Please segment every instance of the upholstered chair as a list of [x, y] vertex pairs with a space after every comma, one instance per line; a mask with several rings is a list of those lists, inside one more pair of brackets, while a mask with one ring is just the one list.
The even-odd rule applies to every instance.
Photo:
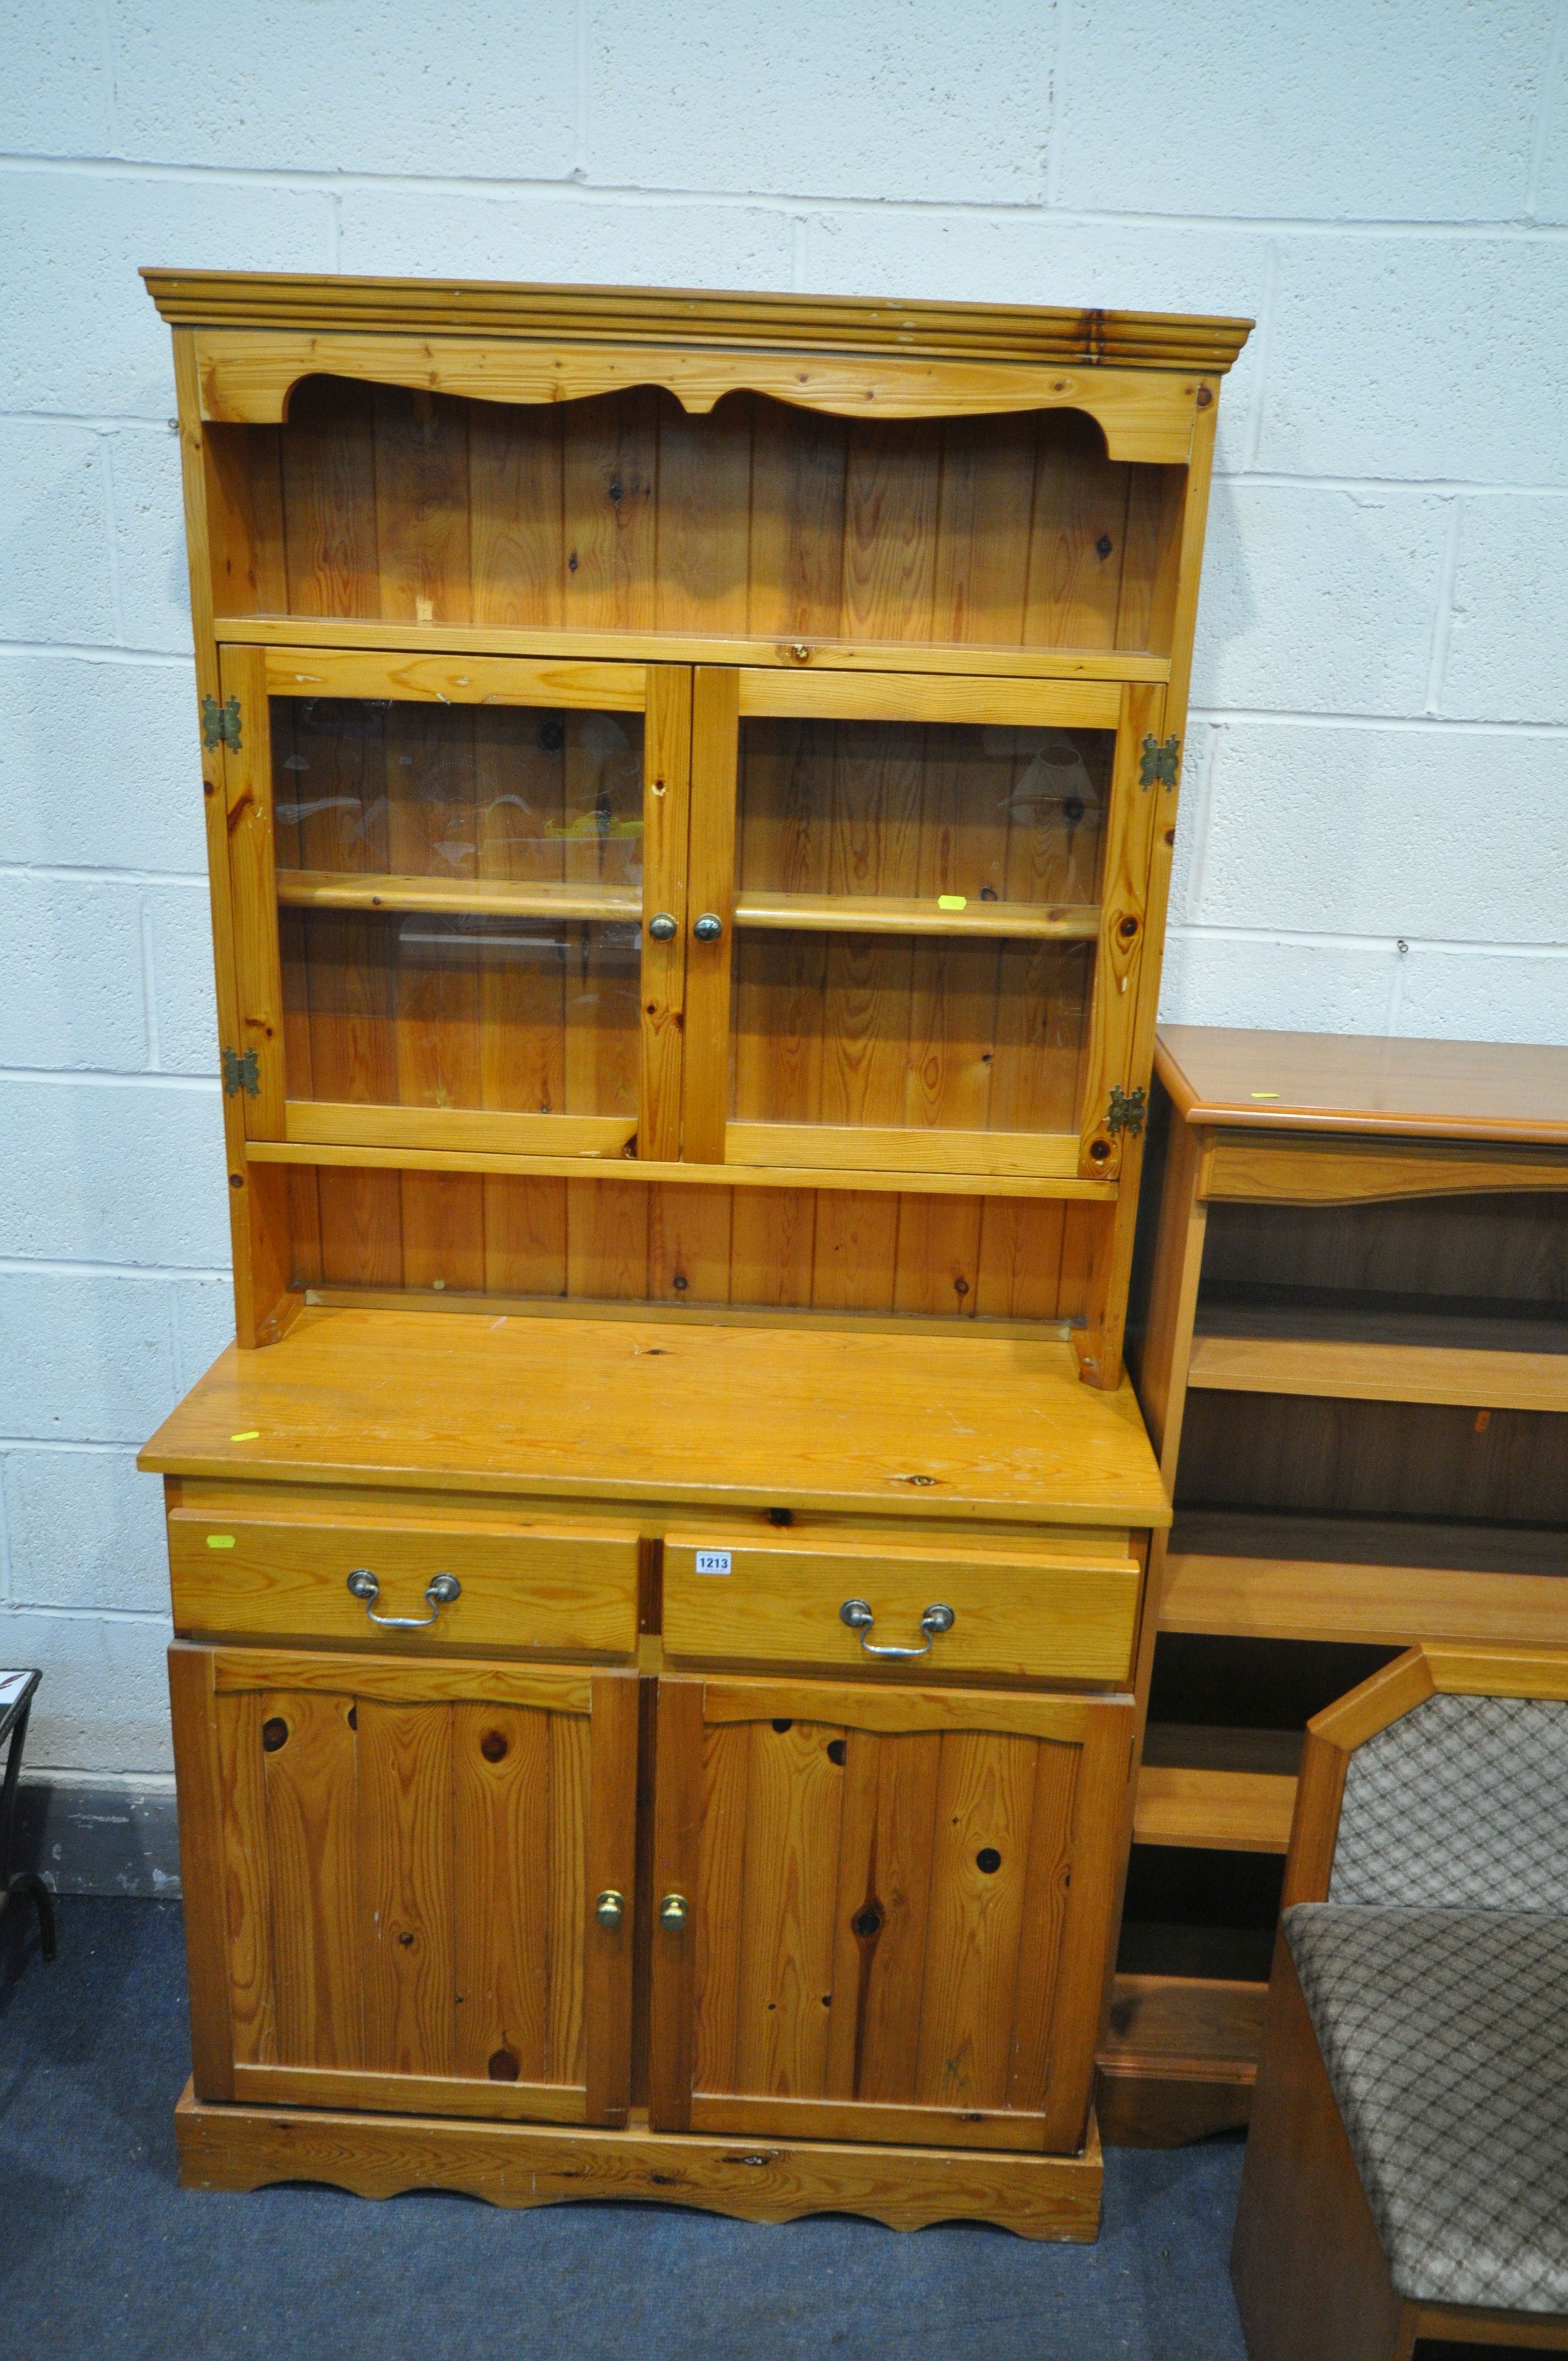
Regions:
[[1419, 2339], [1568, 2350], [1568, 1655], [1429, 1646], [1412, 1649], [1312, 1721], [1305, 1747], [1233, 2257], [1233, 2275], [1252, 2361], [1407, 2361]]

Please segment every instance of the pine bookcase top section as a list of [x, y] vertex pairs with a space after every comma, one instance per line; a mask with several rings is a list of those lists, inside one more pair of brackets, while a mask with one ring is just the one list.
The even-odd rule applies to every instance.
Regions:
[[769, 1306], [1069, 1322], [1083, 1378], [1116, 1390], [1217, 410], [1247, 321], [814, 296], [149, 269], [146, 283], [171, 329], [186, 506], [240, 1343], [270, 1345], [317, 1289]]
[[1157, 1035], [1157, 1071], [1179, 1114], [1190, 1125], [1401, 1137], [1428, 1136], [1549, 1146], [1568, 1146], [1568, 1048], [1168, 1026]]
[[305, 1310], [280, 1344], [258, 1355], [230, 1347], [152, 1438], [138, 1461], [144, 1470], [192, 1477], [339, 1482], [598, 1499], [1099, 1525], [1164, 1526], [1171, 1515], [1129, 1383], [1106, 1391], [1082, 1386], [1068, 1344], [592, 1321], [432, 1319], [417, 1312]]
[[929, 359], [992, 359], [1223, 374], [1234, 364], [1254, 324], [1250, 320], [1075, 308], [872, 300], [834, 296], [178, 269], [147, 268], [141, 273], [162, 318], [172, 325], [373, 331], [382, 333], [582, 341], [859, 353], [881, 351]]

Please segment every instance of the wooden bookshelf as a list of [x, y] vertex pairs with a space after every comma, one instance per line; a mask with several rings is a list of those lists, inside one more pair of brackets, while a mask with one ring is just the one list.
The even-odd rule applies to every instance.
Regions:
[[[1181, 1870], [1195, 1895], [1192, 1927], [1139, 1921], [1139, 1850], [1135, 1851], [1123, 1945], [1141, 1968], [1100, 2060], [1106, 2137], [1168, 2142], [1246, 2120], [1262, 1987], [1254, 1980], [1194, 1972], [1206, 1943], [1237, 1957], [1238, 1930], [1221, 1923], [1213, 1891], [1196, 1898], [1198, 1858], [1230, 1855], [1255, 1906], [1265, 1859], [1287, 1849], [1300, 1721], [1357, 1676], [1368, 1649], [1393, 1653], [1419, 1640], [1568, 1645], [1568, 1049], [1171, 1027], [1159, 1035], [1150, 1175], [1142, 1213], [1129, 1345], [1136, 1383], [1177, 1513], [1151, 1558], [1158, 1620], [1135, 1821], [1135, 1847]], [[1182, 1971], [1146, 1972], [1168, 1938]], [[1204, 1677], [1206, 1653], [1223, 1650], [1224, 1679]], [[1216, 1693], [1238, 1727], [1213, 1720]], [[1168, 1868], [1157, 1886], [1170, 1910]]]

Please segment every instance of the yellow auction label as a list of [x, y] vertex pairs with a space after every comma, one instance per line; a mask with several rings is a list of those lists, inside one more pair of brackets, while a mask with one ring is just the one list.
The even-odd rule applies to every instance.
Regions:
[[967, 896], [952, 895], [942, 895], [938, 897], [938, 907], [946, 910], [960, 910], [967, 906]]
[[227, 1534], [209, 1534], [206, 1538], [206, 1546], [212, 1550], [228, 1550], [236, 1547], [236, 1536]]

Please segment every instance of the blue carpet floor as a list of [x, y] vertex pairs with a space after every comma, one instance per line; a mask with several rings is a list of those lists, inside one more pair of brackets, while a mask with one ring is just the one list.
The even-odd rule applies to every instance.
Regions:
[[137, 1901], [67, 1900], [60, 1906], [60, 1959], [39, 1960], [29, 1912], [17, 1905], [0, 1927], [0, 2354], [7, 2361], [798, 2361], [839, 2354], [909, 2361], [1245, 2361], [1225, 2268], [1243, 2150], [1229, 2139], [1174, 2152], [1109, 2151], [1102, 2239], [1094, 2247], [1035, 2245], [982, 2225], [953, 2224], [902, 2235], [863, 2221], [830, 2216], [769, 2229], [688, 2211], [606, 2203], [505, 2213], [457, 2195], [415, 2194], [376, 2204], [323, 2188], [281, 2187], [248, 2196], [181, 2193], [176, 2183], [170, 2108], [189, 2070], [179, 1906]]

